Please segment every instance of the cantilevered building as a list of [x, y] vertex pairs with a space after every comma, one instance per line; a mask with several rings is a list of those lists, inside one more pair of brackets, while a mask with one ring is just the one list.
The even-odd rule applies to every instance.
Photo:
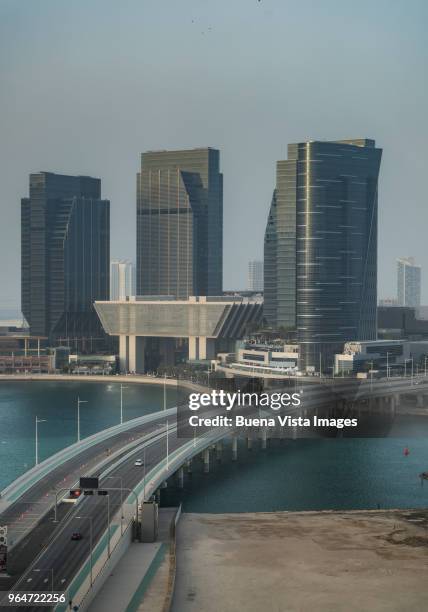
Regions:
[[277, 179], [265, 233], [264, 316], [273, 327], [296, 328], [300, 351], [300, 367], [305, 370], [309, 365], [326, 373], [332, 362], [332, 354], [342, 350], [344, 342], [350, 340], [367, 340], [376, 338], [377, 272], [377, 190], [381, 153], [373, 140], [357, 139], [332, 142], [313, 141], [288, 145], [288, 160], [277, 162]]
[[96, 299], [108, 299], [109, 293], [110, 230], [109, 225], [110, 201], [101, 199], [101, 179], [82, 176], [68, 176], [45, 172], [30, 175], [29, 197], [21, 200], [21, 257], [22, 311], [29, 324], [31, 335], [46, 336], [51, 344], [65, 343], [80, 350], [97, 350], [96, 342], [105, 336], [93, 306]]
[[141, 156], [141, 170], [137, 177], [137, 295], [173, 296], [178, 299], [186, 299], [191, 295], [222, 295], [223, 182], [219, 167], [219, 151], [210, 147], [190, 150], [145, 152]]

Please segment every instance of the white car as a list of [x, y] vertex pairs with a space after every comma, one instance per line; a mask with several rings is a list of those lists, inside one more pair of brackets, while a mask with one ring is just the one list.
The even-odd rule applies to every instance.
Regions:
[[136, 466], [140, 467], [144, 465], [144, 461], [141, 459], [137, 459], [134, 464]]

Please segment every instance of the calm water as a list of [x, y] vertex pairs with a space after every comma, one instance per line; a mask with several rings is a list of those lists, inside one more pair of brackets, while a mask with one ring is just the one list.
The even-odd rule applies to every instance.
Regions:
[[[388, 438], [353, 438], [288, 440], [282, 443], [278, 440], [272, 440], [268, 449], [263, 451], [255, 446], [249, 452], [244, 443], [240, 444], [237, 462], [231, 462], [231, 446], [226, 446], [222, 463], [212, 460], [210, 475], [202, 474], [202, 461], [195, 462], [192, 476], [186, 476], [184, 491], [172, 486], [161, 490], [161, 505], [171, 505], [181, 501], [185, 512], [239, 512], [252, 511], [344, 509], [428, 507], [428, 482], [422, 487], [418, 474], [428, 469], [428, 419], [412, 419], [400, 426], [400, 437]], [[406, 446], [411, 453], [406, 457], [403, 452]], [[413, 437], [417, 432], [420, 437]]]
[[[2, 382], [0, 384], [0, 490], [33, 465], [35, 460], [35, 417], [47, 420], [39, 425], [39, 457], [40, 461], [76, 441], [77, 437], [77, 397], [87, 402], [80, 405], [80, 431], [83, 438], [120, 422], [120, 384], [85, 382]], [[163, 387], [133, 384], [128, 384], [123, 390], [123, 405], [124, 421], [155, 411], [163, 405]], [[167, 407], [177, 404], [177, 389], [167, 388]]]
[[[266, 451], [259, 450], [256, 443], [252, 451], [247, 451], [244, 443], [240, 444], [238, 462], [232, 462], [230, 445], [225, 445], [222, 464], [212, 460], [210, 475], [202, 474], [202, 462], [194, 461], [193, 475], [185, 478], [185, 490], [180, 490], [172, 486], [162, 490], [162, 505], [183, 501], [185, 511], [202, 512], [226, 512], [296, 510], [407, 507], [428, 507], [428, 482], [422, 488], [417, 474], [428, 469], [428, 418], [403, 419], [392, 438], [354, 438], [289, 440], [282, 443], [275, 439]], [[34, 424], [36, 415], [47, 421], [39, 425], [40, 459], [44, 458], [76, 440], [76, 396], [89, 402], [81, 405], [81, 433], [83, 437], [120, 422], [120, 384], [73, 382], [26, 382], [12, 383], [0, 382], [0, 489], [34, 464]], [[129, 384], [123, 392], [125, 420], [151, 412], [163, 405], [163, 388]], [[170, 389], [167, 395], [168, 407], [177, 402], [177, 391]], [[407, 457], [402, 453], [406, 445], [411, 452]]]

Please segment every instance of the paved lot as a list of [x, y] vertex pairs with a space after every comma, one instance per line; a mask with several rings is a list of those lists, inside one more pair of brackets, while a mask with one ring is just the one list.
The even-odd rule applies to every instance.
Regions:
[[211, 515], [183, 514], [178, 527], [176, 588], [172, 610], [176, 612], [259, 612], [264, 609], [273, 612], [361, 612], [426, 612], [428, 605], [428, 511], [361, 511], [355, 512], [260, 513]]

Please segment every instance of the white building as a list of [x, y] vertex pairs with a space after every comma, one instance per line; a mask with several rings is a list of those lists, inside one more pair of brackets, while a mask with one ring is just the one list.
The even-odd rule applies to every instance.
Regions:
[[397, 259], [397, 295], [398, 305], [402, 306], [419, 307], [421, 300], [421, 267], [415, 263], [414, 257], [409, 257], [407, 258], [401, 258]]
[[263, 273], [264, 275], [263, 261], [259, 260], [251, 260], [248, 265], [248, 288], [250, 291], [261, 292], [263, 291]]
[[135, 296], [135, 266], [130, 260], [112, 260], [110, 266], [110, 300], [123, 300], [130, 296]]

